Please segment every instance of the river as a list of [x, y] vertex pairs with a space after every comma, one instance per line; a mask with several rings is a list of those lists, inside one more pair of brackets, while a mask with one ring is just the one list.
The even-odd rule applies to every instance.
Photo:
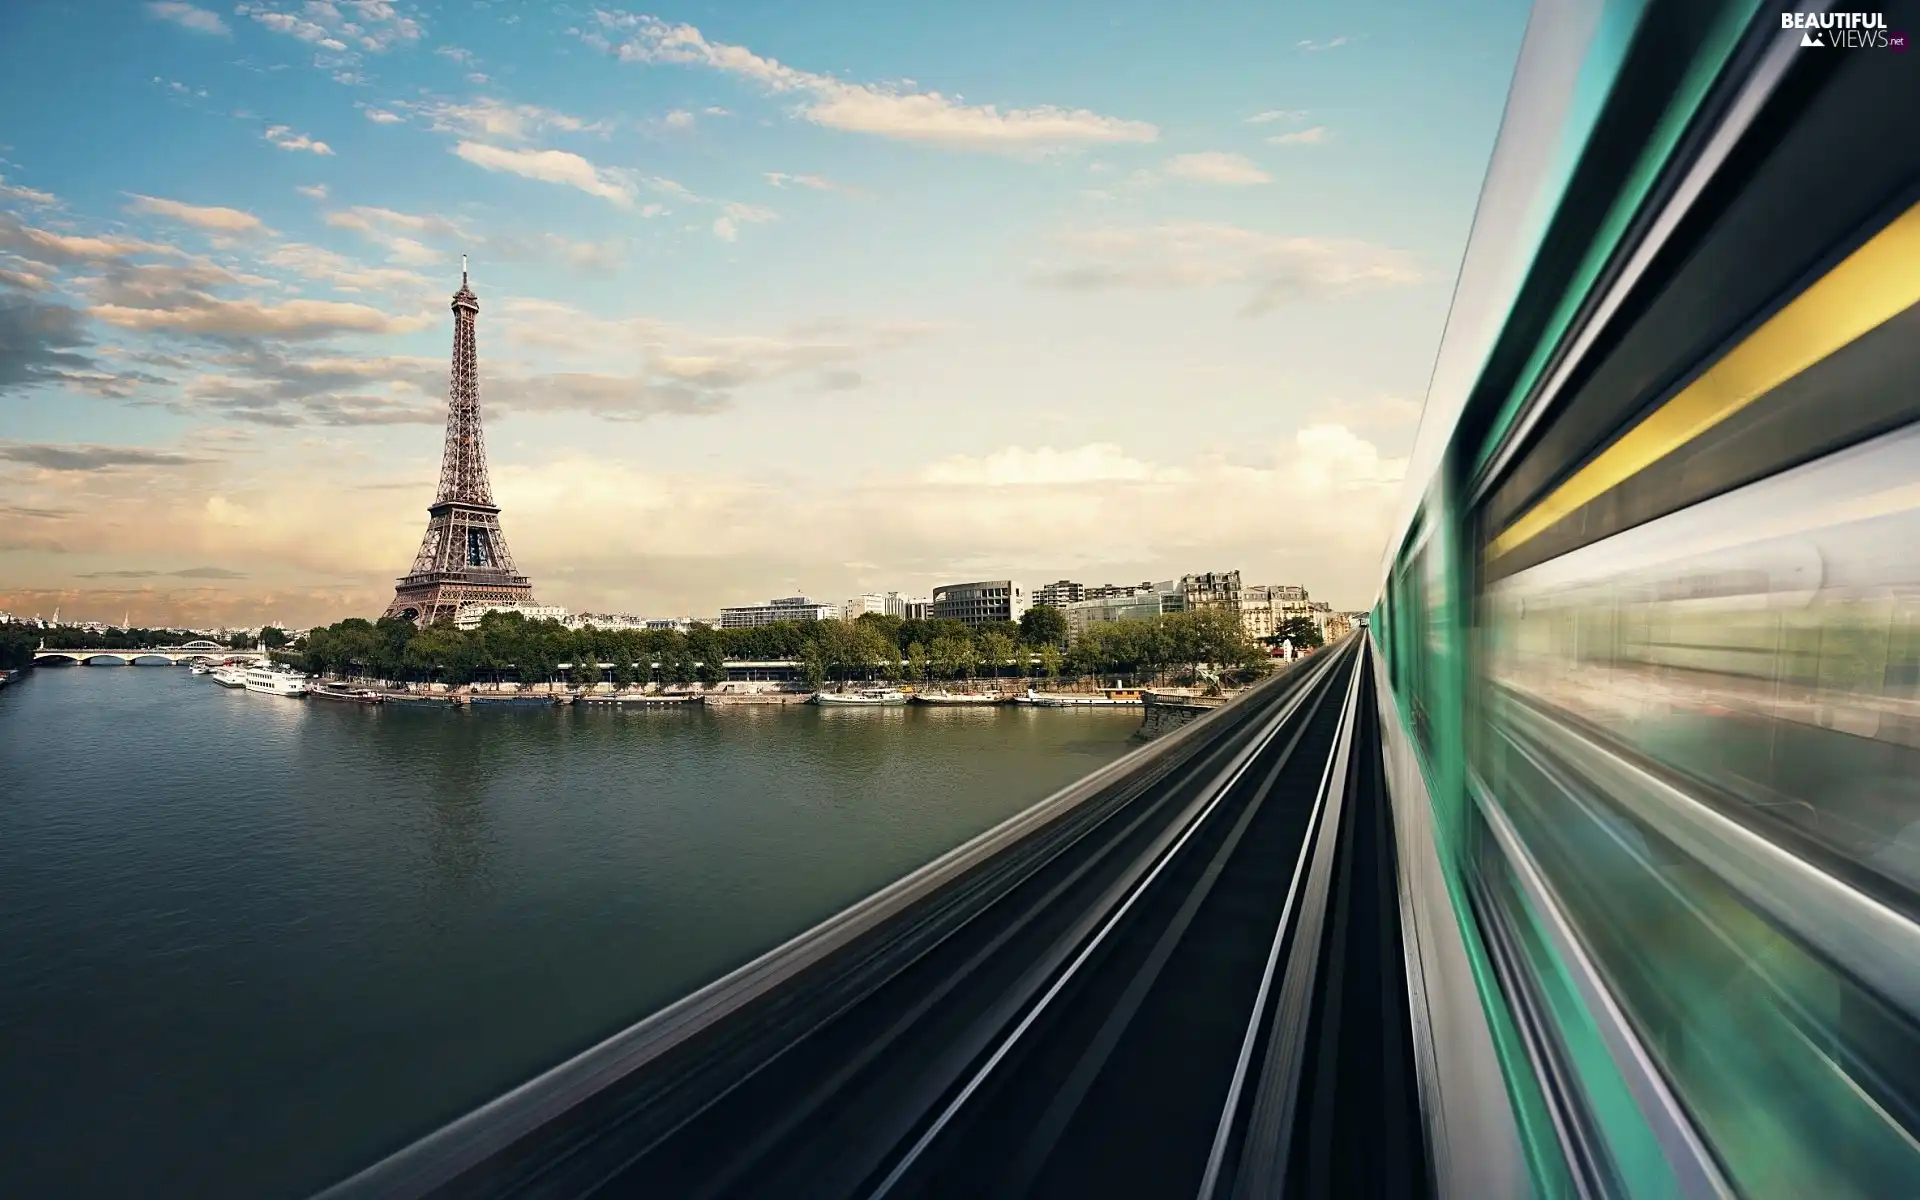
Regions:
[[691, 710], [370, 708], [229, 691], [177, 667], [39, 669], [0, 693], [0, 1195], [305, 1196], [708, 981], [1126, 751], [1138, 710], [736, 708]]

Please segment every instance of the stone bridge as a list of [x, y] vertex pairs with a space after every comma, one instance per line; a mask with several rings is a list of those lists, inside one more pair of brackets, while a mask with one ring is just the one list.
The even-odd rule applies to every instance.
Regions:
[[42, 647], [34, 652], [33, 659], [35, 665], [65, 661], [85, 665], [99, 659], [112, 659], [123, 665], [161, 661], [173, 665], [195, 661], [218, 661], [230, 658], [238, 660], [264, 661], [267, 653], [256, 650], [233, 650], [210, 641], [201, 640], [176, 646], [134, 649], [50, 649]]

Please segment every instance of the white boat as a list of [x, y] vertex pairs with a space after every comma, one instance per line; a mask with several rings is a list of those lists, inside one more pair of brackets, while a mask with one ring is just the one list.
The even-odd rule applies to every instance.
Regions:
[[996, 705], [1004, 702], [1003, 697], [996, 693], [954, 693], [938, 690], [913, 694], [912, 702], [933, 705], [958, 706], [985, 705]]
[[906, 693], [890, 688], [868, 688], [853, 692], [817, 692], [814, 698], [815, 704], [830, 705], [903, 705], [909, 701]]
[[305, 674], [289, 670], [276, 664], [263, 664], [249, 667], [244, 672], [244, 686], [247, 691], [292, 698], [305, 697], [311, 690], [311, 682]]
[[212, 673], [213, 669], [209, 664], [196, 662], [189, 665], [189, 670], [191, 675], [207, 675]]
[[211, 673], [214, 681], [222, 686], [230, 688], [244, 688], [247, 669], [246, 665], [228, 663], [213, 668]]
[[1030, 687], [1024, 697], [1020, 697], [1017, 702], [1042, 707], [1080, 708], [1089, 707], [1138, 706], [1145, 704], [1142, 693], [1136, 689], [1107, 689], [1100, 693], [1084, 694], [1051, 694], [1037, 693]]

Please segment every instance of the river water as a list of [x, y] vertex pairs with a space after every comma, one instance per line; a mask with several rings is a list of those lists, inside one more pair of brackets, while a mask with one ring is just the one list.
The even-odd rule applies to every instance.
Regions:
[[708, 710], [366, 708], [229, 691], [180, 668], [44, 668], [0, 692], [0, 1195], [304, 1196], [671, 1001], [1126, 751], [1137, 711], [760, 707]]

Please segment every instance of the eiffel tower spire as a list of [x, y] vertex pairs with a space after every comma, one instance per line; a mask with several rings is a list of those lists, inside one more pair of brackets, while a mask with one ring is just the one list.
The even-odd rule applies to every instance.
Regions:
[[428, 624], [452, 617], [462, 602], [532, 602], [531, 581], [517, 572], [503, 535], [489, 480], [480, 411], [476, 335], [479, 301], [469, 284], [466, 258], [463, 254], [461, 286], [451, 299], [454, 327], [447, 422], [441, 472], [425, 535], [410, 572], [400, 580], [385, 616]]

